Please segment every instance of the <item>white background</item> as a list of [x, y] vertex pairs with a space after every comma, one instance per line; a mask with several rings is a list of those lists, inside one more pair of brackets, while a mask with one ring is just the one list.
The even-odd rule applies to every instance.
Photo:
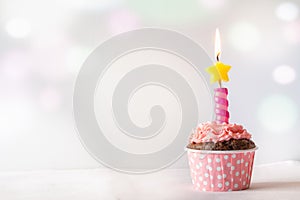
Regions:
[[[221, 58], [224, 63], [233, 65], [229, 74], [231, 81], [226, 85], [229, 89], [231, 121], [243, 124], [253, 134], [253, 138], [259, 147], [256, 163], [265, 163], [284, 160], [300, 160], [299, 132], [296, 126], [299, 122], [299, 63], [300, 23], [299, 12], [300, 4], [296, 1], [255, 1], [199, 0], [187, 1], [175, 0], [163, 2], [158, 0], [148, 1], [130, 0], [126, 1], [118, 0], [87, 1], [81, 0], [44, 1], [32, 0], [25, 1], [9, 0], [0, 0], [0, 159], [0, 170], [66, 169], [81, 168], [91, 168], [101, 166], [84, 150], [76, 134], [72, 113], [72, 97], [73, 87], [78, 70], [89, 54], [102, 42], [116, 34], [137, 28], [150, 27], [166, 28], [183, 33], [201, 45], [213, 57], [213, 40], [215, 28], [220, 27], [223, 53]], [[171, 167], [187, 167], [186, 157], [184, 157]], [[203, 72], [206, 66], [199, 66]]]

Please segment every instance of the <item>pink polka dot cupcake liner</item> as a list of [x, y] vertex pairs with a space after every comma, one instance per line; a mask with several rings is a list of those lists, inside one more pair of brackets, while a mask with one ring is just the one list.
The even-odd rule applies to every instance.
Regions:
[[189, 160], [190, 172], [194, 189], [200, 191], [222, 192], [227, 191], [235, 191], [248, 189], [250, 185], [252, 174], [253, 164], [256, 148], [255, 149], [232, 151], [213, 151], [201, 150], [187, 149], [188, 159]]

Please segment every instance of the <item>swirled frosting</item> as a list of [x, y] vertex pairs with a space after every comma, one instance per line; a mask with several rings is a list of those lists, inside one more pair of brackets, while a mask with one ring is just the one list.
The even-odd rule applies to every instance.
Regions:
[[224, 123], [222, 124], [218, 124], [215, 122], [205, 122], [207, 123], [202, 123], [198, 125], [196, 129], [193, 132], [190, 139], [190, 143], [192, 143], [214, 142], [215, 143], [221, 141], [227, 141], [231, 139], [249, 139], [251, 138], [251, 134], [247, 132], [247, 130], [243, 128], [243, 126], [242, 125], [234, 124], [228, 124]]

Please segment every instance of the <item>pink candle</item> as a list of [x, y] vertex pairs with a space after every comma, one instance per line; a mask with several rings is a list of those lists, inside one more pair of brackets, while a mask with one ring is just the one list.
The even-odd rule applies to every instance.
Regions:
[[215, 102], [215, 108], [216, 122], [220, 124], [225, 122], [226, 123], [230, 122], [229, 121], [228, 103], [227, 97], [228, 93], [228, 92], [227, 88], [217, 88], [214, 90], [215, 92], [214, 98]]

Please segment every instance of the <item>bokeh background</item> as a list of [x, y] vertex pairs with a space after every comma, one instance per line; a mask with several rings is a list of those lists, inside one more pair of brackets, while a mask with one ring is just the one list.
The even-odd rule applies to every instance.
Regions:
[[[184, 34], [198, 43], [213, 57], [214, 51], [214, 35], [216, 27], [220, 27], [223, 53], [221, 58], [224, 63], [232, 65], [230, 74], [231, 81], [226, 85], [229, 89], [231, 120], [245, 125], [260, 148], [257, 155], [256, 164], [275, 162], [286, 160], [300, 160], [300, 134], [297, 126], [300, 121], [299, 115], [300, 103], [299, 59], [300, 43], [300, 2], [295, 0], [290, 1], [280, 0], [254, 1], [222, 0], [153, 0], [149, 1], [135, 0], [62, 0], [58, 1], [18, 0], [0, 0], [0, 170], [70, 169], [77, 168], [91, 168], [100, 166], [83, 148], [76, 134], [72, 112], [72, 96], [74, 83], [80, 67], [89, 54], [102, 42], [114, 35], [134, 29], [146, 27], [167, 28]], [[187, 167], [186, 156], [177, 161], [172, 167]]]

